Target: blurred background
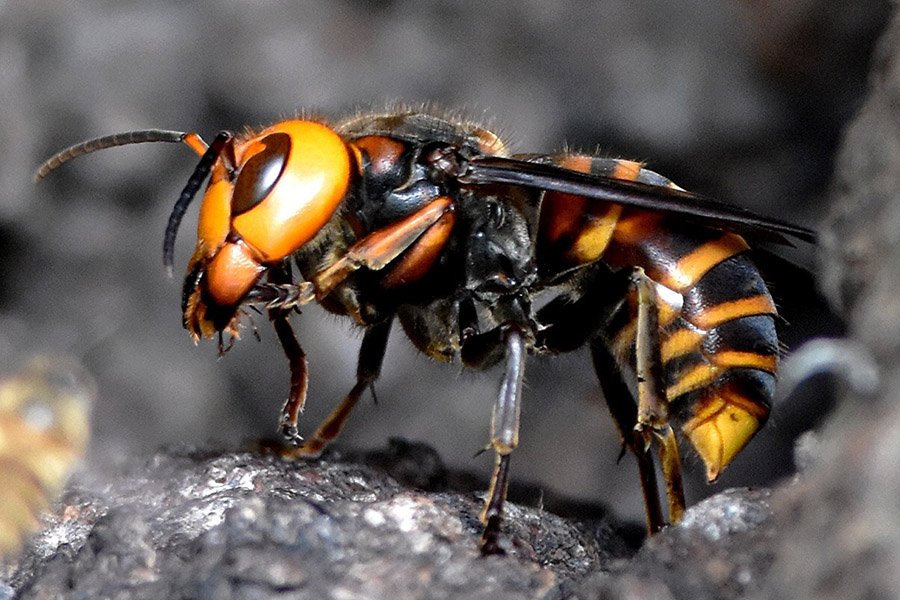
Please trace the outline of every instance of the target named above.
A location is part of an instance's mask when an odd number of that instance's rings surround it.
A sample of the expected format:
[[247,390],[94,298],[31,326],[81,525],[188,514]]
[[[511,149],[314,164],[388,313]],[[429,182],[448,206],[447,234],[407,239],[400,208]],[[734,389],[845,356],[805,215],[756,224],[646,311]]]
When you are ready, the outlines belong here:
[[[638,159],[687,188],[814,228],[823,215],[834,149],[862,97],[871,46],[887,20],[887,0],[684,0],[518,1],[430,0],[184,1],[78,0],[63,2],[0,0],[0,249],[0,371],[10,371],[36,353],[69,354],[82,361],[99,383],[90,464],[97,465],[176,442],[225,444],[272,435],[288,385],[287,365],[273,332],[260,317],[261,344],[249,334],[221,361],[210,342],[195,348],[181,327],[179,278],[168,280],[161,264],[162,235],[168,213],[197,161],[188,149],[167,144],[109,150],[75,161],[33,187],[31,173],[44,158],[72,142],[109,133],[152,127],[198,131],[209,139],[218,130],[263,125],[303,110],[336,117],[398,101],[460,108],[506,135],[515,151],[548,152],[567,147]],[[602,402],[587,352],[529,362],[520,447],[513,458],[513,477],[574,499],[611,503],[625,517],[642,519],[643,509],[632,459],[616,464],[620,444]],[[379,403],[361,402],[339,443],[349,448],[381,448],[390,435],[431,443],[452,467],[488,476],[492,457],[471,458],[487,441],[490,412],[501,374],[465,372],[421,357],[396,329],[377,391]],[[311,390],[301,432],[309,433],[352,385],[360,336],[349,324],[312,307],[293,322],[310,360]],[[819,421],[830,400],[821,390],[811,389],[779,406],[769,424],[716,486],[762,485],[791,471],[793,438]],[[793,300],[787,345],[835,330],[811,296]],[[696,461],[688,460],[688,497],[693,500],[712,491]],[[193,247],[195,214],[183,227],[175,262],[184,265]],[[813,249],[801,247],[787,255],[802,266],[814,267]]]

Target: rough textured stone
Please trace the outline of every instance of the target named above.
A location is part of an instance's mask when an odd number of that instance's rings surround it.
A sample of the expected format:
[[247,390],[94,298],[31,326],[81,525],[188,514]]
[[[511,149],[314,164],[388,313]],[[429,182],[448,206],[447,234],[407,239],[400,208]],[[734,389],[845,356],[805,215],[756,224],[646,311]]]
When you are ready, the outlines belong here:
[[[634,552],[611,521],[599,518],[590,523],[570,523],[540,509],[510,504],[504,540],[508,555],[484,558],[478,553],[480,499],[474,494],[420,491],[397,482],[384,471],[359,462],[332,459],[297,463],[259,452],[235,454],[175,448],[129,464],[114,475],[84,474],[15,569],[9,568],[6,583],[22,598],[270,598],[557,598],[582,577]],[[425,448],[416,445],[403,452],[380,452],[372,463],[397,465],[385,455],[402,456],[403,465],[393,470],[413,474],[413,478],[444,469]],[[419,469],[412,468],[419,455]]]
[[680,526],[669,528],[650,539],[632,560],[616,564],[608,571],[587,579],[577,590],[577,598],[650,599],[690,598],[695,600],[744,598],[761,588],[772,565],[772,540],[776,534],[769,504],[770,491],[764,490],[733,489],[713,496],[689,508]]
[[509,504],[503,539],[507,556],[480,557],[477,547],[481,526],[478,520],[482,494],[420,490],[389,477],[388,471],[413,473],[413,480],[436,481],[428,473],[447,472],[428,447],[395,442],[391,447],[368,456],[342,457],[334,453],[326,460],[296,463],[258,452],[236,454],[171,448],[104,474],[83,474],[17,565],[8,565],[1,583],[20,598],[142,597],[147,598],[563,598],[741,598],[759,590],[772,564],[772,540],[776,535],[767,490],[730,490],[690,507],[682,523],[653,538],[635,555],[630,528],[619,525],[596,507],[593,520],[566,520],[538,508]]

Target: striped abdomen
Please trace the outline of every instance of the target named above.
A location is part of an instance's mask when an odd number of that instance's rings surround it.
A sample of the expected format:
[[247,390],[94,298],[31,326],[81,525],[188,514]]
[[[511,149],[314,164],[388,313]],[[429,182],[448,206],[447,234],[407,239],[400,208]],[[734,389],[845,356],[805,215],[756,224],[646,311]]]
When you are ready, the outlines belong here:
[[[678,217],[602,204],[558,194],[546,194],[542,208],[540,247],[545,262],[558,269],[601,260],[615,270],[640,266],[657,285],[661,352],[667,393],[674,423],[679,424],[705,462],[709,479],[714,480],[760,427],[768,415],[778,363],[778,342],[774,322],[777,310],[762,278],[747,252],[748,246],[741,236],[693,224]],[[637,305],[633,298],[628,298],[607,325],[606,339],[623,372],[633,377]],[[633,162],[569,155],[557,161],[569,168],[665,186],[675,184]]]

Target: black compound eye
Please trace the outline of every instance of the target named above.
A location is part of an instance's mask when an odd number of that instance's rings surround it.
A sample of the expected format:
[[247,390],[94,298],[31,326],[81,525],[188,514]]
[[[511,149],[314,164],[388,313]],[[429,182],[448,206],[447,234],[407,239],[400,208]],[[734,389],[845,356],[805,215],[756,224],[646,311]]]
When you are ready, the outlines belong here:
[[242,167],[235,184],[232,200],[232,217],[237,216],[252,209],[266,198],[278,181],[286,166],[291,147],[291,140],[289,135],[284,133],[275,133],[265,137],[262,141],[265,145],[264,149],[250,158]]

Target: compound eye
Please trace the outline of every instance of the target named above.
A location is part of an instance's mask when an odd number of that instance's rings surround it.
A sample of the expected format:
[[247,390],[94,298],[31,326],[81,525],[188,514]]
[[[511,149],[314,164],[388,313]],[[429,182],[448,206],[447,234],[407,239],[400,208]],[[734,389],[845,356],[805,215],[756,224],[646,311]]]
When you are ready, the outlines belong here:
[[284,170],[291,148],[291,139],[289,135],[284,133],[275,133],[265,137],[261,142],[265,145],[264,149],[251,157],[242,167],[236,182],[232,199],[232,217],[236,216],[251,210],[266,198],[275,186]]

